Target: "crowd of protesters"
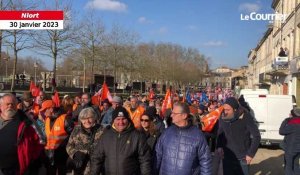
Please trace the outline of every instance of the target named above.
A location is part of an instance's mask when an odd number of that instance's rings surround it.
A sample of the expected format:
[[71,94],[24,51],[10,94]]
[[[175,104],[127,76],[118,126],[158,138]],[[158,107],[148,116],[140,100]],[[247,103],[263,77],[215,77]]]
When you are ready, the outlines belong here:
[[[185,175],[197,174],[202,175],[248,175],[250,164],[257,151],[260,141],[260,134],[257,127],[243,98],[235,99],[231,90],[223,90],[219,89],[214,90],[208,89],[204,91],[188,91],[183,97],[174,93],[171,97],[171,108],[165,108],[163,99],[135,94],[125,99],[116,95],[111,98],[102,100],[98,103],[93,103],[93,96],[88,93],[78,93],[73,97],[66,95],[60,100],[61,102],[58,106],[54,97],[49,97],[42,91],[34,98],[30,92],[24,92],[22,98],[18,99],[12,94],[4,94],[0,100],[1,115],[0,120],[0,138],[4,138],[0,143],[0,175],[31,174],[29,175],[41,174],[41,169],[45,169],[44,175],[64,175],[71,171],[76,175],[82,174],[87,175],[113,174],[128,175],[166,175],[170,174]],[[219,116],[209,130],[205,129],[204,119],[216,110]],[[286,129],[282,126],[281,133],[287,133]],[[299,116],[299,111],[294,112]]]

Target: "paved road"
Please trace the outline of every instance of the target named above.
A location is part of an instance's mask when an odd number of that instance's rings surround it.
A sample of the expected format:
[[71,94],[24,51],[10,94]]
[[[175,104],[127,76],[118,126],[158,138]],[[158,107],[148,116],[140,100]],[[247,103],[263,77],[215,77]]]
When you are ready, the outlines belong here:
[[[250,175],[284,175],[283,160],[284,162],[284,153],[281,149],[277,148],[272,148],[262,147],[261,149],[260,147],[255,157],[252,162],[251,166],[250,167]],[[71,173],[68,173],[68,175],[71,175]],[[221,174],[223,173],[218,173]]]
[[250,175],[284,175],[284,169],[283,165],[284,159],[284,152],[281,150],[277,148],[259,148],[259,149],[255,157],[252,162],[251,166],[250,167]]

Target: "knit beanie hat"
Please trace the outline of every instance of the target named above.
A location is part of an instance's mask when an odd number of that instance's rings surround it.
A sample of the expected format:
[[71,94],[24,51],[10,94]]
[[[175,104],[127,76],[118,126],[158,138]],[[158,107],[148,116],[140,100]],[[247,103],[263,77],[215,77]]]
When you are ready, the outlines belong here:
[[130,119],[129,115],[127,111],[124,107],[120,106],[118,106],[112,113],[112,122],[118,117],[124,117],[129,120],[130,120]]
[[230,98],[227,98],[224,104],[228,104],[229,105],[235,110],[239,108],[239,104],[237,100],[233,97],[228,97]]

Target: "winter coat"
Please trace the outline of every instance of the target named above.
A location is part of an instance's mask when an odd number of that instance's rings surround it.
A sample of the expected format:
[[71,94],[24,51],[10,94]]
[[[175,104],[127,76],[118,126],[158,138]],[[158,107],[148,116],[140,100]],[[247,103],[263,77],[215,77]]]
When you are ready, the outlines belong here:
[[240,107],[235,114],[234,118],[228,121],[223,118],[222,114],[219,120],[219,127],[218,132],[217,147],[223,148],[225,158],[244,159],[247,155],[253,158],[257,152],[261,137],[258,128],[253,119],[250,113],[242,107]]
[[155,132],[151,134],[148,132],[147,132],[142,128],[139,129],[137,129],[145,134],[146,141],[152,153],[152,151],[154,151],[156,143],[157,143],[158,138],[159,138],[161,133],[157,130],[153,131]]
[[70,158],[73,159],[75,153],[79,151],[86,154],[88,159],[88,161],[85,168],[83,168],[84,170],[84,175],[88,175],[90,171],[90,155],[93,151],[100,138],[103,133],[103,128],[99,125],[97,124],[91,128],[91,132],[87,132],[81,125],[75,127],[70,137],[67,145],[66,150],[69,155]]
[[[21,113],[17,113],[12,121],[5,125],[0,131],[1,138],[10,137],[2,140],[1,149],[8,151],[6,152],[1,152],[1,162],[6,161],[5,163],[11,162],[17,160],[15,169],[11,169],[15,174],[22,175],[25,173],[30,174],[37,170],[40,167],[31,167],[39,159],[43,152],[43,146],[40,142],[39,136],[33,126],[31,121],[24,116],[18,115]],[[1,168],[7,168],[3,166],[1,163]]]
[[288,118],[283,121],[280,128],[279,132],[280,134],[285,136],[284,139],[283,143],[284,151],[291,154],[300,153],[300,117],[294,117],[292,118]]
[[212,166],[211,161],[211,156],[210,151],[205,138],[203,134],[197,126],[193,126],[190,121],[189,126],[183,127],[179,127],[175,125],[171,126],[164,131],[160,137],[156,145],[155,149],[156,153],[154,161],[154,174],[167,175],[210,175]]
[[132,122],[127,129],[120,133],[118,132],[112,127],[106,130],[101,137],[91,157],[91,175],[99,175],[101,169],[105,168],[105,174],[110,175],[151,175],[151,155],[149,147],[146,143],[145,135],[141,132],[136,130]]
[[40,158],[44,149],[43,145],[40,144],[40,139],[37,133],[33,127],[32,126],[32,125],[29,126],[28,121],[24,121],[19,125],[18,132],[18,155],[20,170],[20,174],[22,174],[26,172],[30,174],[27,170],[27,169],[33,161],[35,161]]

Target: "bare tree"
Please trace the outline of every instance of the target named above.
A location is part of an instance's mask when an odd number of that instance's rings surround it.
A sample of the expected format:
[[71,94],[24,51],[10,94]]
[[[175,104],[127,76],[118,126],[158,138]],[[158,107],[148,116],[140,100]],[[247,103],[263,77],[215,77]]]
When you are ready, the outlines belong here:
[[[17,70],[18,56],[19,52],[22,50],[27,49],[32,47],[27,43],[30,43],[31,40],[29,36],[29,32],[24,30],[9,30],[7,31],[8,35],[6,40],[5,38],[5,41],[6,45],[10,47],[13,51],[14,62],[13,65],[13,71],[11,87],[11,91],[14,91],[15,87],[15,79]],[[24,3],[21,1],[16,1],[10,0],[8,6],[9,9],[14,10],[26,10],[35,8],[35,4],[28,3]]]
[[[46,30],[39,33],[32,34],[32,37],[34,40],[33,46],[37,49],[37,51],[39,54],[51,57],[53,60],[53,69],[52,67],[53,74],[53,78],[52,82],[55,82],[56,78],[57,58],[58,60],[59,56],[66,55],[69,50],[72,46],[73,37],[72,24],[72,16],[71,5],[72,4],[68,3],[63,4],[61,1],[61,5],[58,0],[55,0],[54,10],[58,10],[63,9],[64,13],[64,29],[62,30]],[[53,92],[55,88],[55,84],[54,83],[52,89]]]
[[[6,32],[6,36],[5,34],[5,30],[0,30],[0,53],[2,53],[3,47],[2,47],[4,43],[4,39],[9,36]],[[10,1],[11,2],[6,1],[6,3],[2,1],[4,0],[0,0],[0,11],[2,10],[6,10],[10,7],[12,7],[12,2]],[[2,54],[0,54],[0,64],[2,61]],[[9,57],[8,53],[7,51],[6,56],[5,58],[8,59]],[[4,60],[6,61],[6,65],[9,60]],[[4,70],[3,68],[2,70]]]
[[136,35],[133,34],[123,29],[119,25],[115,24],[112,29],[110,33],[108,35],[107,45],[109,49],[110,54],[107,56],[109,57],[111,61],[111,65],[113,66],[114,84],[113,90],[115,93],[116,87],[116,83],[117,73],[119,69],[123,66],[125,61],[124,58],[126,57],[125,53],[125,49],[127,45],[132,45],[136,40]]
[[83,56],[84,68],[83,73],[84,71],[83,92],[85,91],[86,77],[86,72],[87,62],[90,61],[91,65],[90,83],[94,83],[94,74],[95,60],[101,60],[101,53],[100,55],[101,50],[100,48],[103,43],[105,35],[104,32],[104,26],[99,18],[95,18],[93,11],[92,12],[88,14],[88,16],[84,18],[78,27],[81,30],[77,30],[77,35],[75,41],[81,48],[82,53],[80,54]]

